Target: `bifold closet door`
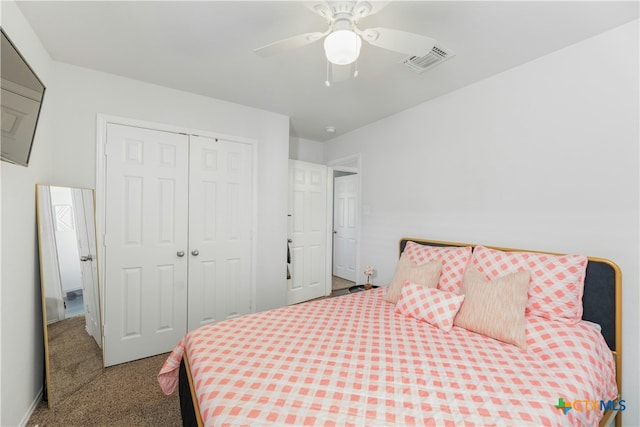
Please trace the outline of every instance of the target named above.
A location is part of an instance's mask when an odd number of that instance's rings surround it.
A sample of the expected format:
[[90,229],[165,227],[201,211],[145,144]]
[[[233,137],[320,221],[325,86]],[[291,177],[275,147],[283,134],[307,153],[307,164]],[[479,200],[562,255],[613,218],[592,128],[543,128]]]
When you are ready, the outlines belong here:
[[114,124],[107,124],[105,216],[105,265],[104,362],[108,366],[170,351],[186,333],[187,317],[188,219],[188,189],[189,141],[186,135]]
[[251,242],[253,169],[252,145],[208,137],[190,136],[189,236],[189,272],[188,329],[191,330],[206,324],[246,314],[251,311]]

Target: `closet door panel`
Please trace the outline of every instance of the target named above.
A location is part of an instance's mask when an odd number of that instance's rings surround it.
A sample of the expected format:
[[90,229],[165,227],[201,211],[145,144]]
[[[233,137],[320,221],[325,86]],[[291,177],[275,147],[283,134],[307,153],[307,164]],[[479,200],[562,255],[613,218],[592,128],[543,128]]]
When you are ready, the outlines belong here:
[[190,244],[188,330],[210,323],[249,313],[251,309],[251,271],[252,175],[252,147],[248,144],[192,135],[190,139],[190,191],[189,240]]
[[107,126],[106,164],[105,261],[105,311],[104,326],[106,366],[170,351],[185,333],[187,324],[187,271],[188,265],[186,253],[188,249],[188,137],[180,134],[113,124]]

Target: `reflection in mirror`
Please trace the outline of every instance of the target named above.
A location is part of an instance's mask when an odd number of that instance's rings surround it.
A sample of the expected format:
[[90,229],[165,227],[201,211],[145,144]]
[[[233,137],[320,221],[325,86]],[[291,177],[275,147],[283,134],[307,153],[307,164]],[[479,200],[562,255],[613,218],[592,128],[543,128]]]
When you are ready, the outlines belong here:
[[50,408],[83,387],[101,374],[103,368],[102,353],[102,338],[96,248],[93,190],[37,185],[37,206],[45,349],[45,368],[46,373],[45,396]]

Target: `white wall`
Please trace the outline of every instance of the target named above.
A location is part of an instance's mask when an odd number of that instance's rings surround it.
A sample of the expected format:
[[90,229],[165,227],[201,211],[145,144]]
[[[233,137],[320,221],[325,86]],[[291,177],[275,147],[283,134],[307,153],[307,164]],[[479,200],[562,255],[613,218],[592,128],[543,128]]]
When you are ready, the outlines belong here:
[[623,398],[629,403],[623,417],[625,425],[640,425],[639,405],[640,399],[638,334],[639,274],[639,156],[638,21],[631,23],[375,123],[325,143],[325,160],[329,161],[356,153],[362,154],[362,206],[371,213],[362,217],[361,263],[376,266],[379,282],[389,282],[395,270],[399,238],[407,236],[571,253],[575,252],[612,259],[621,267],[623,274]]
[[324,146],[322,142],[319,142],[302,138],[291,137],[289,147],[289,159],[304,161],[312,163],[323,164],[324,156]]
[[29,169],[2,163],[2,304],[0,425],[18,425],[24,421],[42,386],[43,356],[42,322],[36,232],[35,183],[95,189],[96,159],[96,115],[100,113],[254,139],[258,141],[257,147],[258,163],[257,190],[258,218],[257,222],[256,309],[263,310],[284,305],[286,290],[286,254],[287,186],[289,139],[289,119],[285,116],[157,86],[52,61],[17,7],[11,2],[2,1],[2,26],[26,57],[48,88]]
[[[43,344],[41,299],[36,230],[35,183],[50,181],[53,170],[50,160],[53,154],[52,137],[53,119],[53,107],[46,93],[28,168],[0,162],[2,218],[1,233],[0,336],[0,426],[12,426],[26,421],[25,416],[36,402],[43,383]],[[53,79],[53,72],[49,56],[13,1],[2,1],[0,17],[2,27],[49,90]]]

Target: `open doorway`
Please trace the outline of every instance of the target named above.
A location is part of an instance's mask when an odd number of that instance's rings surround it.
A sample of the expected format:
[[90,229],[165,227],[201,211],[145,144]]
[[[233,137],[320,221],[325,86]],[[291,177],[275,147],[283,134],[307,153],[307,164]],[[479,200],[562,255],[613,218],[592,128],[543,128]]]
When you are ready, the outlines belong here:
[[333,161],[328,164],[333,170],[333,195],[332,272],[332,292],[350,288],[358,283],[359,259],[359,245],[360,199],[359,195],[360,189],[360,155],[355,155]]

